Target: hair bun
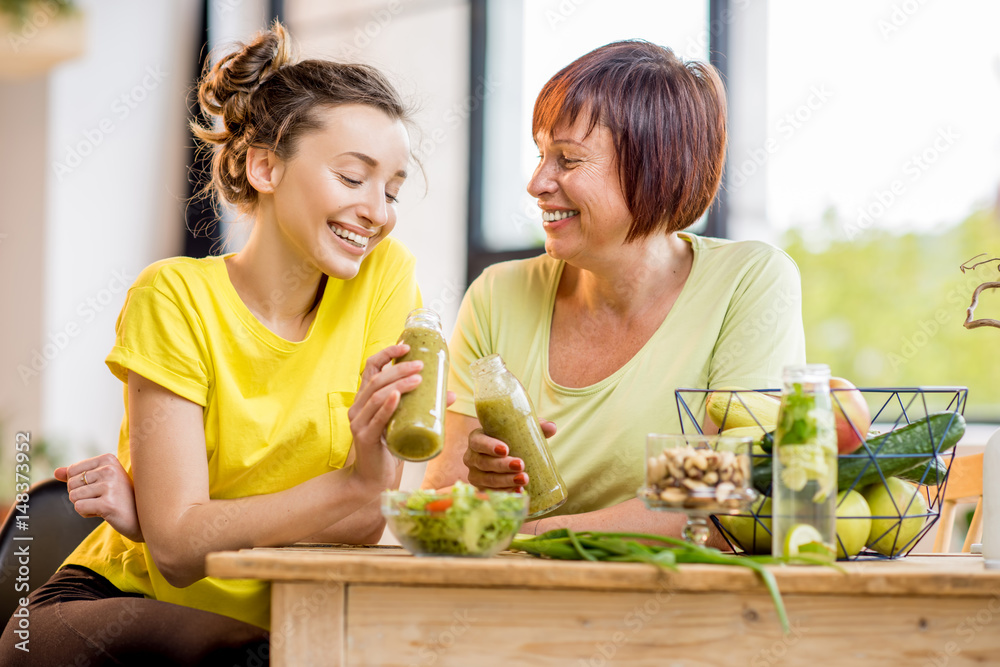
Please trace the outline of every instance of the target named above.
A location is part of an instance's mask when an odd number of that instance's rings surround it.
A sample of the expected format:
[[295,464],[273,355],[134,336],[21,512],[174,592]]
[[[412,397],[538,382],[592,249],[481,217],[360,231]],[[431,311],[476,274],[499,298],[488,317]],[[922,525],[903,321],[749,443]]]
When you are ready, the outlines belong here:
[[379,71],[367,65],[352,65],[323,60],[298,60],[293,55],[291,38],[283,26],[276,21],[270,29],[257,34],[249,44],[241,46],[205,71],[198,89],[199,101],[205,116],[190,121],[190,127],[201,148],[212,153],[211,180],[202,190],[203,194],[213,193],[222,202],[232,205],[244,214],[253,214],[260,194],[247,176],[247,160],[253,148],[267,149],[283,160],[293,157],[302,137],[325,128],[325,119],[315,110],[349,104],[367,105],[384,113],[391,119],[406,121],[409,114],[395,89]]
[[282,67],[295,61],[290,37],[282,24],[275,20],[270,29],[259,32],[252,41],[219,60],[205,75],[199,89],[199,101],[206,114],[221,116],[226,131],[230,136],[239,134],[247,119],[249,97]]

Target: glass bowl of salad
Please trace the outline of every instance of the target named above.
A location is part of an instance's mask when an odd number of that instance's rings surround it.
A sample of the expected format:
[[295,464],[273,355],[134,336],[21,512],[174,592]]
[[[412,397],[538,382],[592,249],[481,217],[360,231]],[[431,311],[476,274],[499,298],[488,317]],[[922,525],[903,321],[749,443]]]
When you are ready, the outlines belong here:
[[480,491],[473,486],[459,482],[447,489],[406,491],[386,490],[381,495],[381,509],[391,531],[403,547],[416,556],[441,556],[490,557],[507,548],[526,517],[528,509],[528,495],[497,491]]

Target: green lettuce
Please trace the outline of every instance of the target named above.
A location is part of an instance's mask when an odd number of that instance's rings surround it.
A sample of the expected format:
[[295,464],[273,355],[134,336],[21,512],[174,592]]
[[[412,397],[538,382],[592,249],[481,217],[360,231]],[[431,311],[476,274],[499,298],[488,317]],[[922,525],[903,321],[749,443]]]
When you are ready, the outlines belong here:
[[[505,548],[522,523],[525,513],[525,496],[501,492],[481,492],[471,485],[457,482],[447,497],[432,491],[414,491],[394,519],[396,535],[402,544],[415,553],[466,556],[489,556]],[[450,497],[451,505],[444,511],[427,511],[427,504],[436,503]]]

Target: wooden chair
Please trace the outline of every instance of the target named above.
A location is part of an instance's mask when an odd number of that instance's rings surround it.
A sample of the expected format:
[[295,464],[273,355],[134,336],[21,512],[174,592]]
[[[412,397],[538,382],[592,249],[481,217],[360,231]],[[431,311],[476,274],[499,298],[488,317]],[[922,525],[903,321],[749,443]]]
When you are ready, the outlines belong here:
[[962,552],[970,552],[971,545],[982,541],[983,485],[983,462],[984,454],[971,455],[954,458],[948,475],[934,547],[934,553],[945,553],[949,551],[955,519],[956,505],[960,503],[977,503]]

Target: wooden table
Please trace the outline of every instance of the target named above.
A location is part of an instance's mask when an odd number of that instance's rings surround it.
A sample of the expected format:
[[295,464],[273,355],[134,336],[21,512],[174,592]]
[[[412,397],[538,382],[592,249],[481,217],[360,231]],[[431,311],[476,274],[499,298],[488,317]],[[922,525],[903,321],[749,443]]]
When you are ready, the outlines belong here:
[[984,570],[981,557],[965,555],[912,556],[896,561],[862,561],[842,564],[846,572],[814,567],[775,567],[774,571],[788,609],[792,633],[783,635],[767,591],[750,569],[688,564],[675,573],[647,565],[548,561],[511,553],[493,559],[415,558],[396,547],[347,548],[306,546],[218,553],[208,556],[208,574],[218,577],[272,580],[271,661],[276,667],[318,665],[505,665],[601,666],[606,665],[744,665],[813,664],[957,666],[1000,662],[1000,571]]

